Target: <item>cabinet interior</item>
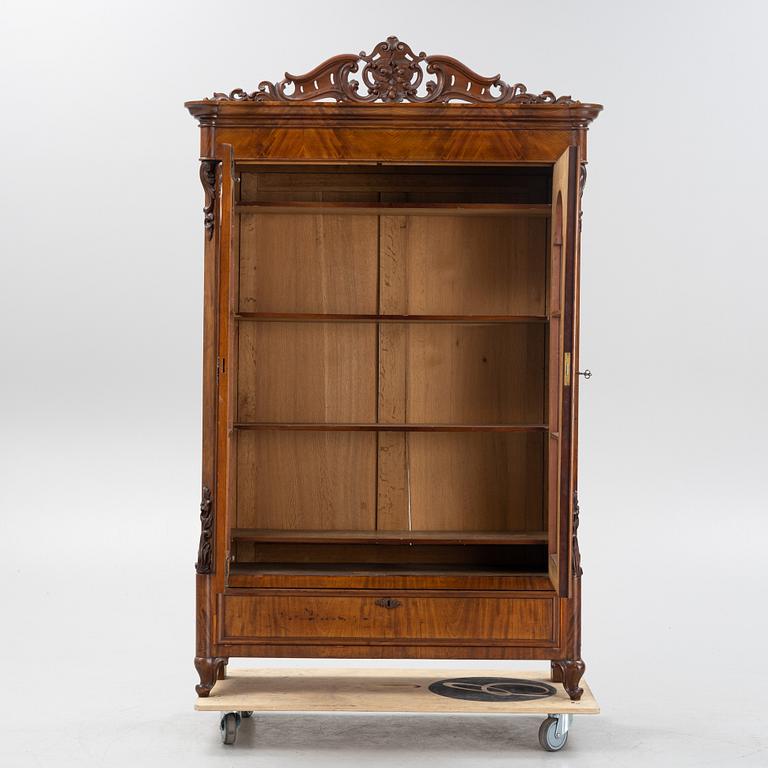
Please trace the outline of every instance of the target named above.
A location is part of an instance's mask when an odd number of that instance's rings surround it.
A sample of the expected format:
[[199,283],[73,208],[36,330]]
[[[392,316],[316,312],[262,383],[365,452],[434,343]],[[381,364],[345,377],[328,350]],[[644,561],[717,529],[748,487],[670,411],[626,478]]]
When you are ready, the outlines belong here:
[[286,166],[244,165],[237,170],[233,323],[233,470],[230,478],[232,571],[239,572],[359,572],[542,573],[547,571],[549,424],[548,341],[554,305],[549,296],[552,167]]

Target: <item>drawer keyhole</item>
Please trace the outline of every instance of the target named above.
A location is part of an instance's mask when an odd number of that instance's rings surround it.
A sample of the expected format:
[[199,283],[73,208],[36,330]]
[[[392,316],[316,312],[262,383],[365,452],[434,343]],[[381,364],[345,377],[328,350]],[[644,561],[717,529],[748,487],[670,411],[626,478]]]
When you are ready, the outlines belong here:
[[389,609],[395,608],[401,605],[401,602],[395,599],[391,598],[380,598],[375,601],[375,605]]

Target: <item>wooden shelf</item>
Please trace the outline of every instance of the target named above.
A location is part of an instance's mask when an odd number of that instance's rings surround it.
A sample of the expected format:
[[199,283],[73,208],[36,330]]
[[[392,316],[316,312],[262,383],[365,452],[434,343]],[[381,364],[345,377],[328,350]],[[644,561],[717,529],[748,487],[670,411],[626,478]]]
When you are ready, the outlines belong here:
[[544,424],[526,425],[516,424],[387,424],[361,423],[293,423],[271,422],[235,422],[232,427],[237,430],[318,431],[346,431],[399,432],[542,432],[548,430],[548,426]]
[[231,588],[358,589],[400,590],[408,589],[538,591],[551,593],[552,585],[547,572],[534,569],[505,568],[497,565],[467,564],[350,563],[236,562],[231,564],[227,586]]
[[542,216],[547,217],[551,215],[551,204],[510,203],[397,203],[375,202],[277,202],[248,202],[235,205],[235,212],[242,214],[269,213],[274,214],[294,214],[298,213],[317,214],[388,215],[496,215]]
[[306,543],[341,544],[357,543],[364,544],[396,544],[411,543],[440,545],[445,544],[504,545],[516,544],[523,545],[547,543],[547,533],[542,531],[521,533],[503,532],[421,531],[350,531],[346,530],[332,531],[293,530],[273,529],[232,529],[231,536],[233,540],[263,543]]
[[333,576],[437,576],[445,578],[480,575],[494,577],[525,576],[535,578],[543,575],[539,573],[500,568],[495,566],[486,567],[478,564],[467,565],[449,564],[414,564],[374,563],[363,565],[356,563],[319,563],[305,564],[297,563],[266,562],[262,563],[233,563],[230,568],[230,575],[236,577],[254,575]]
[[310,322],[343,322],[420,323],[493,324],[500,323],[537,323],[546,324],[549,320],[547,316],[531,315],[388,315],[366,314],[342,314],[251,312],[242,312],[233,314],[234,320],[245,321],[287,321]]

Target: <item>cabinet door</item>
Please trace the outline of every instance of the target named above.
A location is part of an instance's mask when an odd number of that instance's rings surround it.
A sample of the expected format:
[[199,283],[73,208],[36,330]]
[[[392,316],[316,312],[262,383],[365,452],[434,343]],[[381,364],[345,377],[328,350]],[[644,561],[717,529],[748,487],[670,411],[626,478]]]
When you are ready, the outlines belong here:
[[576,383],[575,358],[575,281],[578,210],[578,148],[570,147],[556,162],[553,171],[548,304],[549,325],[548,348],[548,438],[547,477],[549,574],[554,587],[560,596],[569,596],[571,583],[571,536],[574,430],[573,389]]

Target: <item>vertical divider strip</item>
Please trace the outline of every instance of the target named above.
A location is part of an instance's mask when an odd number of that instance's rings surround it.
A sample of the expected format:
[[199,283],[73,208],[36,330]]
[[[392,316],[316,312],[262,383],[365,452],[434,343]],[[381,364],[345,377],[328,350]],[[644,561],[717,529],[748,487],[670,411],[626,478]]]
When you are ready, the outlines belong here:
[[[405,460],[406,433],[402,431],[380,432],[378,438],[377,500],[378,506],[377,523],[379,530],[404,530],[408,524],[407,482]],[[379,322],[379,361],[378,365],[379,399],[378,419],[380,424],[402,424],[405,420],[405,339],[407,332],[407,322]],[[406,313],[404,306],[405,293],[403,269],[403,257],[405,250],[403,235],[403,216],[381,215],[379,219],[379,250],[380,272],[379,313],[385,315],[401,315]]]
[[[375,418],[377,425],[380,420],[381,374],[380,364],[381,346],[381,324],[377,319],[376,326],[376,353],[375,357],[376,373],[375,377],[376,389],[376,403]],[[377,215],[376,260],[376,316],[381,315],[381,215]],[[381,432],[375,432],[376,448],[374,500],[375,505],[374,522],[374,530],[379,531],[379,489],[380,481],[379,468],[381,445],[380,436]],[[381,203],[381,191],[376,195]]]
[[[550,335],[549,331],[550,325],[549,319],[551,307],[550,292],[551,266],[550,260],[552,229],[552,212],[546,223],[546,231],[544,257],[545,264],[544,281],[544,310],[547,317],[547,324],[544,330],[544,340],[543,405],[542,422],[550,425],[549,396],[550,398],[549,385]],[[548,494],[549,483],[548,476],[549,469],[548,462],[549,434],[551,427],[543,434],[541,446],[542,470],[542,495],[541,524],[539,530],[549,531]],[[550,206],[552,210],[551,188],[550,190]]]
[[[404,381],[403,392],[402,415],[403,423],[409,423],[408,399],[411,370],[409,366],[411,338],[410,327],[406,324],[403,330],[404,334],[403,365],[403,377]],[[405,465],[406,502],[407,510],[408,531],[413,531],[412,507],[411,465],[410,456],[410,432],[403,431],[403,453]],[[410,286],[409,282],[411,275],[404,257],[401,267],[403,277],[402,284],[403,291],[401,311],[407,316],[410,312],[409,298],[410,294]]]
[[[233,263],[231,284],[230,319],[239,311],[240,302],[242,232],[242,217],[235,212],[241,199],[241,179],[239,169],[233,163],[232,170],[233,214],[232,239],[233,237],[232,254]],[[240,324],[232,319],[231,324],[232,344],[228,359],[223,363],[229,371],[229,382],[233,423],[239,419],[239,372]],[[238,481],[239,463],[239,436],[237,431],[230,427],[231,461],[231,489],[230,493],[231,519],[235,527],[239,527]],[[233,544],[230,529],[228,547],[231,557],[237,558],[237,552]]]

